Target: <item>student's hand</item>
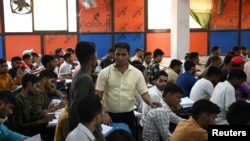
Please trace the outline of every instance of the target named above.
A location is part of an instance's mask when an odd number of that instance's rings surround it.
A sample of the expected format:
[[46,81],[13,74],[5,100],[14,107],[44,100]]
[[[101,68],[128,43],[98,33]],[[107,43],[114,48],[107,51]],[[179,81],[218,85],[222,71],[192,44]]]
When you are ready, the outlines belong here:
[[159,102],[155,102],[155,101],[150,104],[150,105],[152,108],[161,107],[162,107],[162,104]]
[[58,106],[58,109],[64,108],[67,104],[68,102],[66,100],[62,100],[57,106]]
[[54,114],[47,113],[43,118],[37,121],[38,125],[39,124],[47,123],[53,120],[55,116]]
[[112,122],[112,120],[108,113],[106,112],[103,118],[103,124],[110,125]]

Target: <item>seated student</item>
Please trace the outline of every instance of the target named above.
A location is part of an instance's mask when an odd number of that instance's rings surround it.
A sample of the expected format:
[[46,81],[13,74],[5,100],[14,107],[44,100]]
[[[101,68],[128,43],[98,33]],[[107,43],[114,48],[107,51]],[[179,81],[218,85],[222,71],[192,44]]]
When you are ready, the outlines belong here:
[[11,67],[8,71],[8,72],[11,76],[13,80],[15,83],[15,84],[20,85],[21,83],[21,79],[23,75],[24,72],[23,71],[21,68],[22,60],[22,58],[18,56],[14,56],[13,58],[12,56],[11,63]]
[[186,120],[179,122],[172,135],[170,138],[170,141],[206,141],[208,140],[208,136],[207,131],[208,125],[214,125],[215,123],[215,119],[217,115],[220,111],[219,107],[215,104],[206,99],[202,99],[195,102],[192,107],[192,116],[187,120]]
[[[103,116],[105,112],[103,106],[101,99],[98,95],[88,95],[80,100],[77,107],[77,111],[79,115],[80,121],[78,124],[77,128],[76,126],[68,135],[67,134],[66,141],[76,141],[80,139],[80,140],[87,141],[95,141],[96,139],[93,133],[101,124],[103,120]],[[104,136],[103,139],[104,141]]]
[[63,57],[64,61],[60,66],[59,69],[59,76],[63,78],[70,79],[72,79],[72,76],[71,65],[73,61],[73,58],[71,53],[65,53]]
[[[65,107],[67,103],[67,101],[62,99],[67,96],[63,94],[58,90],[57,90],[55,85],[57,78],[57,76],[55,72],[51,70],[44,70],[40,73],[39,77],[40,87],[39,92],[36,97],[32,97],[33,102],[37,103],[35,104],[37,105],[33,107],[37,113],[35,114],[42,114],[46,113],[55,112],[55,111]],[[53,99],[57,99],[59,100],[57,104],[55,105],[52,104]]]
[[226,118],[226,113],[228,109],[229,105],[230,105],[237,100],[236,99],[235,88],[239,87],[246,79],[246,75],[244,71],[239,69],[232,69],[229,73],[227,80],[226,80],[223,82],[218,83],[215,87],[211,97],[210,100],[211,101],[219,106],[221,111],[216,118],[216,124],[222,124],[220,125],[228,124]]
[[129,133],[126,131],[122,129],[118,129],[113,131],[111,133],[105,137],[106,141],[119,141],[117,140],[122,141],[136,141],[134,137]]
[[[155,85],[152,87],[148,89],[148,92],[150,96],[152,99],[152,100],[160,102],[161,101],[163,97],[162,98],[164,88],[166,87],[168,78],[168,74],[164,71],[163,70],[161,71],[156,72],[155,76],[154,77],[153,81]],[[151,108],[151,106],[150,106],[144,102],[143,101],[142,108],[142,117],[140,121],[140,125],[143,126],[146,120],[146,119],[148,112]]]
[[142,135],[144,141],[162,141],[160,140],[168,141],[171,135],[170,126],[170,122],[173,123],[177,124],[183,119],[179,117],[174,113],[172,112],[172,108],[175,108],[179,106],[181,101],[181,97],[184,92],[181,87],[176,84],[172,83],[168,83],[164,89],[163,95],[163,99],[164,103],[163,103],[161,108],[157,108],[151,109],[148,113],[143,127],[143,131]]
[[242,100],[240,100],[235,102],[230,105],[226,114],[226,118],[229,124],[232,125],[250,125],[250,103],[247,102]]
[[200,99],[207,99],[209,100],[213,92],[215,86],[219,80],[219,79],[222,74],[222,70],[219,68],[214,66],[210,66],[207,71],[206,73],[206,77],[204,78],[199,79],[194,85],[191,90],[190,95],[190,99],[194,101],[196,101]]
[[14,113],[9,118],[8,127],[13,130],[17,132],[19,132],[27,136],[32,136],[40,133],[42,137],[45,134],[43,134],[48,123],[50,121],[54,118],[54,114],[53,116],[48,114],[42,116],[33,114],[36,113],[33,108],[35,106],[31,98],[37,94],[39,90],[39,79],[34,74],[30,74],[28,73],[23,76],[22,80],[22,84],[23,88],[21,93],[16,96],[16,99],[17,103],[14,109]]
[[18,141],[23,140],[28,138],[28,136],[23,135],[16,132],[14,132],[8,129],[4,124],[4,123],[7,119],[8,116],[13,113],[13,109],[15,105],[16,102],[15,97],[10,91],[6,90],[2,91],[0,91],[0,125],[0,140],[3,141]]
[[4,59],[0,59],[0,90],[13,90],[17,88],[19,86],[17,85],[16,85],[12,79],[11,75],[8,72],[8,68],[7,61]]

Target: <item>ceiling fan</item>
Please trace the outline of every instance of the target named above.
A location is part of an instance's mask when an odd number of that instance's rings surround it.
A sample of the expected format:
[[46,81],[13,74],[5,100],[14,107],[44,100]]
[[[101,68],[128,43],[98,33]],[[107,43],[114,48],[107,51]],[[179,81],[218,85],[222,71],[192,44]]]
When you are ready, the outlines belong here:
[[32,12],[32,0],[10,0],[10,4],[12,12],[12,13],[21,14],[27,14]]

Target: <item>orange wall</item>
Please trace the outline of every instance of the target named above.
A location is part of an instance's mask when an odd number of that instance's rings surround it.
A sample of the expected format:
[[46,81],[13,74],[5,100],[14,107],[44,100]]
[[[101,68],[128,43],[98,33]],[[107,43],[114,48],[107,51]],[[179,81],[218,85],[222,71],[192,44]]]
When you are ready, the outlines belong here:
[[190,52],[197,51],[195,52],[199,52],[200,55],[207,55],[208,53],[208,38],[207,40],[208,33],[206,32],[190,32]]
[[148,33],[147,36],[147,51],[149,51],[153,53],[153,52],[156,48],[160,48],[163,52],[164,50],[164,56],[170,56],[170,33]]
[[63,48],[64,50],[69,47],[75,48],[75,46],[77,42],[77,35],[44,35],[44,53],[47,54],[54,54],[55,49],[58,48]]
[[27,50],[32,49],[39,54],[41,53],[41,43],[40,36],[38,35],[6,35],[5,38],[5,49],[6,59],[9,60],[14,56],[18,56],[22,57],[22,54],[24,50]]

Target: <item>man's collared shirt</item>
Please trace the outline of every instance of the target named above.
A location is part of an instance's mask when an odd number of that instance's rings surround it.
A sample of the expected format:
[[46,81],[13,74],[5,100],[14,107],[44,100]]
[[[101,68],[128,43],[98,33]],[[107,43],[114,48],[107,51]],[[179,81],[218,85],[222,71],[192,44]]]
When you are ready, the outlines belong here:
[[140,95],[144,94],[149,91],[148,90],[145,80],[142,73],[137,69],[131,65],[129,65],[127,70],[122,74],[115,66],[116,65],[110,65],[101,71],[98,77],[96,86],[96,90],[103,91],[104,91],[104,102],[106,105],[106,110],[109,112],[116,113],[120,113],[133,111],[134,107],[135,99],[135,92],[137,91]]
[[95,141],[95,137],[94,136],[89,129],[84,126],[83,124],[79,123],[77,127],[72,131],[69,133],[66,139],[66,141],[75,141],[79,140],[86,141]]

